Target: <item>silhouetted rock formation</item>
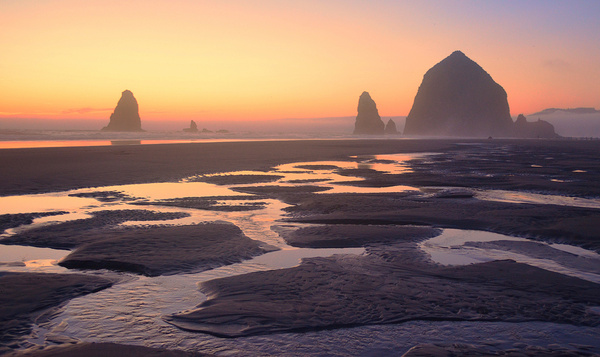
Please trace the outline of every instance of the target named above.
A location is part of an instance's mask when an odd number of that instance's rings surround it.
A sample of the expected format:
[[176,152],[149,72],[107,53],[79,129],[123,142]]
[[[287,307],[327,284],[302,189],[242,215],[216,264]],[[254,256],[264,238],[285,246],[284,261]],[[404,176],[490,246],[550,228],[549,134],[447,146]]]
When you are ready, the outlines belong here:
[[141,127],[141,121],[138,110],[138,104],[131,91],[125,89],[114,111],[111,115],[109,124],[101,130],[105,131],[143,131]]
[[355,123],[355,128],[353,134],[370,134],[379,135],[384,134],[384,124],[379,115],[375,102],[371,98],[368,92],[364,91],[359,98],[358,111]]
[[528,122],[526,118],[523,114],[519,114],[515,123],[514,126],[513,136],[523,138],[556,138],[560,137],[555,131],[554,126],[550,123],[546,121],[539,119],[535,122]]
[[426,72],[416,95],[413,106],[406,120],[404,135],[462,136],[481,137],[510,135],[513,123],[510,115],[506,91],[493,80],[491,76],[476,63],[459,51],[456,51]]
[[398,134],[397,128],[395,122],[391,119],[389,119],[389,120],[385,126],[385,134],[389,134],[391,135]]
[[193,133],[198,132],[197,124],[196,124],[194,120],[191,120],[189,128],[184,128],[183,131],[186,132],[191,132]]

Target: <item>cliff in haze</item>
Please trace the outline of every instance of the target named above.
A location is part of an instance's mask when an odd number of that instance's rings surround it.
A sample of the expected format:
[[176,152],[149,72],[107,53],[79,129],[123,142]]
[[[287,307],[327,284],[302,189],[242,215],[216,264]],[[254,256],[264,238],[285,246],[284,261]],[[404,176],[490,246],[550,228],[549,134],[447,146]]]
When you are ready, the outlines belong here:
[[548,108],[538,112],[531,114],[532,115],[546,115],[553,114],[557,112],[563,112],[569,114],[595,114],[600,113],[600,110],[596,110],[595,108],[591,107],[581,107],[577,108]]
[[364,91],[360,96],[358,106],[358,112],[355,123],[355,128],[353,134],[359,134],[380,135],[384,134],[384,124],[377,110],[376,104],[370,96],[368,92]]
[[101,130],[106,131],[143,131],[141,127],[141,120],[139,114],[139,110],[137,101],[130,90],[124,90],[113,113],[111,114],[109,124]]
[[394,134],[398,134],[396,123],[391,119],[390,118],[385,126],[385,134],[394,135]]
[[542,121],[550,123],[561,136],[568,137],[591,137],[600,138],[600,111],[592,107],[575,107],[570,109],[556,108],[550,108],[528,115],[528,118],[542,119]]
[[427,71],[419,88],[411,110],[407,118],[404,131],[405,135],[461,136],[474,137],[503,136],[510,136],[513,124],[510,114],[506,91],[482,68],[460,51],[456,51]]
[[546,121],[539,119],[533,122],[528,122],[526,118],[522,113],[517,118],[516,122],[514,123],[513,134],[514,137],[525,138],[556,138],[560,137],[555,131],[554,126],[550,123]]

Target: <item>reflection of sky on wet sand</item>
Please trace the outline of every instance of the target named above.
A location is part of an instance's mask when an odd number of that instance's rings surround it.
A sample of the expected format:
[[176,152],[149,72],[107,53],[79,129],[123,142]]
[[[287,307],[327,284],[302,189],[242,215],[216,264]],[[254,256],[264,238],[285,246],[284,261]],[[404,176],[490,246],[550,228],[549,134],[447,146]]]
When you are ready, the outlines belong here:
[[400,185],[388,187],[364,187],[339,184],[344,183],[358,182],[364,180],[359,177],[338,174],[338,170],[372,170],[387,174],[399,174],[411,171],[405,162],[413,158],[413,156],[404,154],[397,155],[384,155],[353,157],[354,161],[327,161],[305,162],[281,165],[275,168],[275,173],[285,175],[285,178],[280,181],[283,185],[288,185],[293,186],[304,181],[308,184],[313,185],[331,188],[322,192],[319,194],[347,193],[390,193],[408,191],[418,191],[419,189],[415,187]]
[[68,269],[57,266],[57,262],[71,252],[67,250],[63,250],[47,248],[41,248],[25,246],[20,246],[4,245],[0,244],[0,270],[8,271],[27,272],[37,272],[37,271],[50,273],[51,272],[66,272]]
[[[335,171],[339,169],[355,169],[359,166],[356,162],[337,161],[326,161],[322,162],[305,162],[281,165],[275,168],[274,173],[278,174],[285,175],[284,179],[280,180],[281,183],[291,186],[295,186],[299,183],[286,183],[292,181],[300,182],[304,180],[311,180],[316,181],[308,184],[317,185],[325,183],[329,186],[337,182],[350,181],[360,181],[360,178],[339,175]],[[307,168],[314,165],[315,169],[309,169]]]
[[420,191],[418,188],[410,186],[403,186],[403,185],[384,187],[360,187],[348,185],[336,185],[329,190],[317,193],[318,194],[325,194],[348,193],[395,193],[409,191]]
[[[120,145],[139,145],[162,144],[189,143],[197,142],[200,140],[161,140],[157,139],[153,140],[129,140],[123,139],[113,140],[107,139],[105,140],[42,140],[16,141],[0,141],[0,149],[36,148],[47,148],[70,147],[86,147]],[[202,140],[202,142],[207,142],[208,140]],[[217,140],[210,140],[213,141],[219,141]]]
[[28,247],[8,245],[0,245],[0,262],[19,261],[23,262],[38,259],[59,259],[65,256],[70,251],[66,250],[62,250],[46,248]]
[[583,248],[565,244],[552,243],[554,244],[549,244],[552,248],[560,250],[580,256],[585,257],[593,258],[595,259],[599,259],[599,265],[600,263],[600,254],[597,253]]
[[231,196],[244,196],[245,194],[235,192],[228,188],[207,183],[201,182],[166,182],[162,183],[154,183],[114,186],[103,187],[103,191],[117,191],[136,198],[148,198],[154,200],[169,199],[191,197]]
[[[575,268],[565,266],[559,255],[549,256],[545,259],[536,258],[526,254],[514,252],[509,249],[504,250],[496,249],[488,249],[465,245],[468,242],[487,242],[502,241],[529,242],[530,240],[523,238],[512,237],[500,234],[482,231],[478,231],[451,229],[444,229],[441,235],[427,240],[419,244],[420,248],[429,255],[433,262],[444,265],[463,265],[486,262],[496,260],[504,260],[509,259],[559,273],[591,281],[600,284],[600,274],[579,270]],[[600,267],[600,256],[594,252],[581,248],[567,245],[553,245],[537,242],[541,245],[546,245],[558,250],[565,251],[585,258],[596,259]]]
[[91,206],[86,207],[88,213],[82,211],[70,213],[41,217],[33,219],[32,223],[28,225],[22,225],[18,227],[6,229],[3,233],[0,233],[0,239],[4,237],[16,234],[29,229],[36,228],[44,226],[66,222],[79,219],[85,219],[93,217],[90,213],[94,211]]
[[551,204],[576,207],[591,208],[600,208],[600,199],[591,199],[585,198],[554,195],[540,194],[525,192],[518,192],[499,190],[476,190],[476,198],[483,200],[498,201],[502,202],[515,203]]
[[72,211],[76,211],[81,210],[88,206],[92,206],[98,204],[97,200],[90,198],[86,198],[70,197],[63,192],[58,193],[40,194],[33,195],[11,196],[0,197],[0,214],[17,214],[22,213],[45,212]]
[[[143,205],[144,201],[156,203],[161,200],[194,197],[206,197],[215,198],[219,206],[252,204],[257,202],[252,195],[234,191],[230,188],[242,186],[266,186],[270,185],[285,186],[317,185],[330,188],[327,193],[378,192],[396,192],[417,189],[409,186],[398,186],[381,188],[367,187],[355,187],[336,184],[340,182],[361,181],[363,178],[339,175],[337,170],[370,169],[388,173],[398,173],[408,171],[405,161],[413,157],[409,155],[382,155],[374,156],[355,157],[348,161],[303,162],[280,165],[270,172],[258,171],[244,171],[215,174],[206,176],[247,175],[279,175],[284,177],[271,182],[253,184],[219,185],[203,182],[201,176],[182,179],[180,182],[168,182],[100,187],[42,194],[0,197],[0,214],[49,212],[64,213],[51,216],[35,218],[32,224],[6,230],[3,235],[11,235],[29,229],[79,219],[90,218],[94,212],[106,210],[138,210],[142,209],[164,212],[186,212],[189,216],[184,218],[162,221],[130,221],[119,224],[123,226],[184,225],[223,220],[235,224],[249,237],[277,247],[284,248],[285,252],[268,254],[263,259],[273,259],[275,266],[292,266],[298,263],[300,258],[312,256],[325,256],[346,251],[342,249],[319,250],[311,249],[291,249],[270,227],[283,215],[283,210],[287,205],[275,199],[260,199],[265,203],[264,208],[246,211],[221,211],[154,205]],[[11,246],[0,259],[0,263],[27,262],[26,267],[35,270],[46,267],[50,269],[57,260],[65,256],[67,252],[40,248]],[[218,197],[240,197],[236,200],[219,200]],[[315,166],[311,170],[303,167]],[[289,182],[298,179],[302,182]]]
[[318,249],[306,248],[290,248],[268,253],[262,255],[252,259],[248,263],[261,264],[272,269],[277,269],[290,268],[299,265],[304,258],[319,257],[326,257],[338,254],[348,254],[359,255],[365,252],[365,248],[322,248]]
[[[354,193],[390,193],[420,190],[414,187],[400,185],[388,187],[357,187],[348,184],[364,180],[360,177],[347,176],[348,172],[367,169],[390,174],[397,174],[410,171],[407,161],[429,154],[392,154],[390,155],[360,156],[350,157],[348,161],[325,161],[299,162],[280,165],[269,171],[244,171],[213,174],[206,177],[247,176],[248,182],[252,182],[252,176],[278,175],[268,182],[219,185],[202,182],[202,176],[195,176],[183,179],[179,182],[154,183],[101,187],[46,194],[0,197],[0,214],[44,212],[67,212],[65,214],[36,218],[32,224],[8,230],[3,235],[9,235],[23,230],[77,219],[88,218],[95,212],[105,210],[137,210],[142,209],[164,212],[186,212],[188,217],[164,221],[129,221],[120,224],[124,226],[177,225],[197,224],[201,222],[223,220],[237,225],[251,238],[282,248],[288,245],[269,227],[282,217],[283,210],[287,205],[275,199],[260,199],[264,204],[263,208],[243,211],[210,210],[156,205],[160,200],[196,197],[210,197],[220,206],[235,206],[252,205],[257,203],[253,195],[233,191],[232,188],[243,186],[282,186],[287,187],[307,185],[325,187],[329,189],[317,194]],[[482,199],[520,203],[539,203],[600,208],[600,200],[578,198],[496,190],[476,190],[476,198]],[[471,254],[462,254],[463,263],[490,260]],[[155,203],[152,205],[143,205],[145,201]],[[230,200],[226,198],[234,196],[240,199]],[[346,170],[344,175],[338,174],[342,170]],[[104,199],[108,193],[110,200]],[[97,195],[98,199],[89,196]],[[80,197],[70,195],[85,195]],[[455,256],[451,259],[459,259]]]
[[[213,197],[222,205],[240,205],[253,203],[252,196],[229,189],[241,186],[289,186],[314,185],[332,188],[319,194],[373,192],[400,192],[417,189],[409,186],[378,187],[355,187],[338,183],[364,180],[359,177],[339,175],[337,170],[370,169],[385,173],[396,174],[409,171],[405,163],[415,155],[402,154],[355,157],[348,161],[306,162],[281,165],[270,171],[245,171],[216,174],[207,176],[240,175],[280,175],[284,177],[271,182],[254,184],[218,185],[197,181],[203,177],[191,177],[177,182],[101,187],[38,195],[0,197],[0,213],[67,212],[66,214],[36,218],[32,224],[8,230],[7,235],[24,229],[89,217],[96,211],[109,210],[149,210],[163,212],[186,212],[188,217],[164,221],[130,221],[119,224],[128,227],[155,225],[183,225],[222,220],[235,224],[249,237],[282,249],[246,261],[202,272],[149,278],[136,276],[109,289],[72,300],[49,322],[35,326],[30,342],[42,344],[47,336],[67,336],[88,341],[138,344],[142,341],[148,341],[156,347],[187,348],[194,346],[206,351],[222,352],[227,343],[220,339],[179,330],[162,322],[161,316],[194,307],[205,299],[195,284],[212,279],[260,271],[292,267],[298,265],[303,258],[329,256],[335,254],[364,254],[364,248],[327,249],[290,248],[271,227],[282,217],[286,204],[276,199],[259,199],[266,204],[264,208],[247,211],[219,211],[168,206],[131,204],[187,197]],[[486,249],[465,245],[470,241],[526,240],[492,233],[446,229],[441,236],[420,243],[420,247],[431,256],[432,260],[442,264],[466,264],[501,259],[510,259],[594,281],[600,281],[597,275],[563,267],[560,262],[549,259],[536,259],[523,255],[502,250]],[[55,264],[69,251],[19,246],[0,246],[0,270],[17,271],[68,272]],[[541,203],[577,205],[585,201],[557,196],[525,194],[503,191],[477,191],[476,198],[522,202],[536,200]],[[283,345],[292,341],[303,341],[309,334],[291,334],[240,339],[230,344],[229,351],[239,351],[239,344],[262,351],[279,348],[279,344],[270,342],[274,339],[288,339]],[[369,331],[374,328],[391,329],[396,327],[367,327],[326,332],[337,336],[337,342],[356,331]],[[577,247],[551,245],[555,248],[594,258],[596,254]],[[115,195],[109,200],[103,200],[101,194],[112,191],[126,196]],[[81,194],[98,194],[99,199],[68,195]],[[398,331],[391,334],[391,341],[397,341]],[[319,165],[310,170],[304,165]],[[94,274],[116,274],[104,271]],[[369,338],[369,332],[359,338]],[[241,199],[227,199],[231,195]],[[132,275],[117,273],[122,277]]]

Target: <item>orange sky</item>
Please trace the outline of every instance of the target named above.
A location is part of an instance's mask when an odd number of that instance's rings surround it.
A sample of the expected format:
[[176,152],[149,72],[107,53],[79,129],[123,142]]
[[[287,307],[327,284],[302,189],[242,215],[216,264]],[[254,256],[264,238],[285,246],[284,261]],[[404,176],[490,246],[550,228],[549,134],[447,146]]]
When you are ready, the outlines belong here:
[[358,98],[362,91],[369,91],[383,116],[407,115],[424,72],[455,50],[460,50],[483,67],[507,91],[512,114],[529,113],[549,107],[600,106],[600,27],[596,18],[600,11],[600,2],[592,1],[382,1],[288,1],[278,0],[230,1],[174,0],[167,1],[77,0],[2,0],[0,4],[0,117],[107,119],[124,89],[130,89],[138,99],[142,120],[222,120],[329,117],[355,115]]

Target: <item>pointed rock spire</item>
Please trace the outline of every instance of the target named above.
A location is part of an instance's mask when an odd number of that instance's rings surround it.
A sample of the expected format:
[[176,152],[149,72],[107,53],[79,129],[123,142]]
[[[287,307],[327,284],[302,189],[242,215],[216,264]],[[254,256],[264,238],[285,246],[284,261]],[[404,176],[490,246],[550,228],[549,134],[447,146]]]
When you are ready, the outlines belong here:
[[379,115],[376,104],[370,96],[368,92],[364,91],[360,96],[358,106],[358,112],[355,123],[354,134],[371,134],[380,135],[384,133],[384,124]]
[[141,127],[141,121],[138,110],[138,104],[132,92],[126,89],[122,94],[113,113],[111,114],[109,124],[101,130],[106,131],[143,131]]

